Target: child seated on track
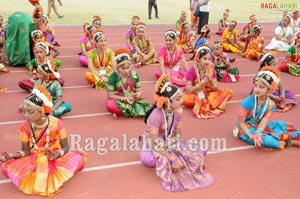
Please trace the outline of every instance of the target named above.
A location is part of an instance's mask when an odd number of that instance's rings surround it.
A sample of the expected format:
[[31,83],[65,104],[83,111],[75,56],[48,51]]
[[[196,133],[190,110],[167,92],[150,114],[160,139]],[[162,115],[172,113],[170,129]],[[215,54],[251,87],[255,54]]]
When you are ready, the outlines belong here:
[[223,14],[223,18],[219,20],[218,27],[218,32],[216,32],[216,34],[221,35],[222,35],[226,28],[227,28],[229,19],[228,20],[230,11],[229,9],[225,9],[225,12]]
[[255,77],[253,93],[242,101],[238,116],[238,120],[235,127],[233,131],[233,136],[239,138],[245,142],[258,148],[264,147],[269,148],[274,148],[283,149],[288,147],[292,145],[300,147],[300,133],[295,125],[281,120],[269,121],[276,107],[275,102],[268,97],[271,93],[273,93],[278,84],[279,72],[274,67],[270,67],[266,66],[261,69]]
[[68,141],[66,131],[61,120],[50,115],[50,112],[53,106],[52,99],[50,95],[45,88],[41,86],[37,86],[30,95],[26,97],[21,107],[26,119],[20,126],[20,133],[22,148],[20,151],[13,153],[2,152],[3,156],[0,157],[0,164],[2,161],[2,171],[4,175],[8,177],[15,186],[26,194],[30,194],[49,197],[60,191],[64,184],[72,178],[75,174],[83,169],[86,159],[86,153],[79,151],[73,151],[69,149]]
[[135,62],[136,62],[135,67],[139,68],[139,67],[150,64],[157,63],[156,57],[156,53],[150,38],[149,37],[146,33],[146,25],[145,23],[140,21],[140,22],[137,23],[136,32],[137,30],[137,35],[133,40],[132,42],[136,52],[133,54],[133,58]]
[[119,116],[132,117],[136,117],[145,116],[147,111],[151,108],[150,102],[146,99],[142,97],[141,84],[140,79],[138,73],[130,68],[131,63],[130,58],[130,53],[129,49],[125,48],[115,49],[115,57],[117,68],[109,77],[107,84],[107,93],[108,99],[106,105],[108,111],[112,113],[115,119]]
[[205,188],[211,186],[214,181],[214,177],[209,173],[204,170],[204,156],[206,155],[206,151],[201,150],[202,146],[198,146],[192,150],[188,147],[192,144],[188,139],[187,141],[181,140],[183,117],[182,100],[182,92],[180,88],[168,82],[166,75],[162,75],[155,85],[155,97],[156,103],[149,111],[145,117],[146,129],[141,139],[143,145],[139,155],[142,162],[146,167],[155,168],[156,173],[161,180],[161,185],[166,191],[177,192],[194,189]]
[[230,60],[227,54],[228,53],[223,52],[222,46],[220,41],[218,40],[216,40],[212,48],[213,52],[212,57],[212,62],[217,74],[217,80],[221,82],[228,83],[234,83],[239,81],[240,77],[238,68],[231,68],[230,65]]
[[266,46],[265,47],[266,50],[285,51],[287,51],[290,46],[292,45],[293,41],[293,31],[289,25],[291,21],[291,16],[287,14],[282,17],[282,25],[276,27],[275,30],[275,35],[272,39],[270,43]]
[[[56,70],[61,65],[61,61],[60,60],[49,57],[49,49],[47,43],[43,41],[37,40],[34,46],[34,52],[35,58],[33,59],[28,63],[27,63],[26,67],[28,70],[28,79],[26,80],[21,80],[19,83],[20,88],[30,92],[33,89],[34,85],[38,78],[37,74],[37,70],[38,66],[49,63]],[[61,86],[65,85],[64,84],[64,80],[60,77],[56,80],[58,80]]]

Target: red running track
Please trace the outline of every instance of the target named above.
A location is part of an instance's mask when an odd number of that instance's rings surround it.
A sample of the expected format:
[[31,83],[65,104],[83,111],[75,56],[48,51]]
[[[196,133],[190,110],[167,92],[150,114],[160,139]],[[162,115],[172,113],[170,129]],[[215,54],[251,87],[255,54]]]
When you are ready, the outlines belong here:
[[[300,161],[298,148],[291,148],[284,150],[264,151],[256,149],[232,137],[231,132],[236,121],[239,107],[241,100],[249,94],[253,77],[259,66],[258,62],[244,59],[238,55],[229,54],[237,60],[231,66],[239,68],[241,75],[240,82],[231,84],[219,83],[220,87],[227,87],[234,90],[234,97],[227,107],[227,112],[216,119],[208,120],[198,120],[193,118],[191,111],[187,109],[184,114],[183,139],[195,138],[204,143],[205,139],[211,140],[208,145],[212,149],[212,139],[217,138],[224,139],[223,146],[225,150],[221,151],[211,150],[206,159],[206,169],[215,176],[215,184],[207,189],[201,189],[177,193],[170,193],[163,190],[154,169],[145,168],[139,161],[139,151],[129,151],[128,147],[130,138],[136,138],[143,132],[144,124],[141,118],[119,118],[115,121],[105,108],[106,96],[106,91],[98,91],[90,87],[83,77],[87,69],[80,66],[78,61],[79,41],[82,35],[82,27],[56,27],[57,40],[63,45],[58,49],[62,52],[59,57],[63,62],[59,72],[66,81],[64,88],[64,100],[71,103],[73,110],[62,118],[69,135],[69,142],[81,136],[80,146],[88,151],[88,159],[85,169],[74,177],[70,182],[66,183],[61,193],[56,194],[53,198],[79,198],[107,198],[111,199],[128,198],[150,198],[181,198],[238,199],[261,198],[280,199],[284,198],[298,199],[300,194],[299,184],[300,178],[299,167]],[[8,88],[7,92],[0,95],[0,101],[2,105],[0,117],[0,151],[13,152],[19,150],[20,146],[18,128],[24,117],[17,112],[17,108],[22,102],[27,94],[19,88],[17,82],[28,77],[25,68],[17,68],[9,67],[11,72],[6,74],[0,74],[0,86]],[[144,96],[153,101],[155,79],[153,73],[159,64],[154,64],[138,69],[143,85],[142,89]],[[114,49],[123,46],[125,42],[125,34],[129,26],[104,26],[108,39],[108,46]],[[0,198],[40,198],[36,196],[27,196],[20,191],[0,173]],[[147,31],[157,51],[164,45],[164,32],[174,25],[148,25]],[[300,84],[298,78],[287,74],[282,74],[282,79],[286,88],[295,92],[299,101]],[[272,119],[283,119],[294,123],[299,126],[299,105],[287,113],[275,113]],[[262,27],[266,45],[270,42],[276,23],[264,23]],[[120,151],[110,150],[113,146],[109,141],[105,144],[97,143],[106,138],[113,142],[116,138],[123,140]],[[213,33],[210,42],[220,37]],[[284,53],[277,53],[280,62],[284,56]],[[212,29],[217,30],[216,25],[212,25]],[[72,144],[73,149],[79,146]],[[243,24],[239,24],[239,31],[243,25]],[[194,62],[189,62],[190,66]]]

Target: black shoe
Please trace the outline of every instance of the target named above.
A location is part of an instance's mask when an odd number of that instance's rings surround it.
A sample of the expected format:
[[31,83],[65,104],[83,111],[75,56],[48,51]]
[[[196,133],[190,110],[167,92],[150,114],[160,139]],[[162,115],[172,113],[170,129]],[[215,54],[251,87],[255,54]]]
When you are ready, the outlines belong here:
[[64,17],[65,16],[60,15],[62,16],[57,17],[60,19]]
[[156,16],[157,19],[160,19],[158,18],[160,17]]
[[151,19],[151,17],[147,18],[150,19]]

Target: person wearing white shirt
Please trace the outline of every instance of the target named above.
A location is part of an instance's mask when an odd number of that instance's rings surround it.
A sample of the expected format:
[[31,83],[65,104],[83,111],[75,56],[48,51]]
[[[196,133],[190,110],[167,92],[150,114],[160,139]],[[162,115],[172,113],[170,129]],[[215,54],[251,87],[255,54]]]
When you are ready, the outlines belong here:
[[[208,24],[209,18],[209,12],[211,7],[210,2],[210,0],[199,0],[198,7],[199,11],[199,15],[198,26],[197,34],[200,34],[201,30],[201,29],[203,26]],[[192,1],[191,3],[192,0],[189,0],[191,6]]]

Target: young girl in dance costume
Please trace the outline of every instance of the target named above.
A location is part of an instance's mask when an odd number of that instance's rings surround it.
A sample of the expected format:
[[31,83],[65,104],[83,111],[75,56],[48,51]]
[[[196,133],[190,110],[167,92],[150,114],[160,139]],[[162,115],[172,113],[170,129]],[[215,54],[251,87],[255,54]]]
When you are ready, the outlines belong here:
[[206,155],[206,151],[201,150],[202,145],[192,150],[188,147],[191,146],[191,142],[181,140],[180,137],[182,133],[183,116],[182,101],[182,93],[180,88],[168,82],[166,75],[162,75],[155,85],[155,98],[156,102],[154,106],[150,109],[145,118],[146,127],[145,132],[141,138],[143,143],[140,157],[143,164],[147,167],[154,168],[156,169],[156,173],[161,180],[161,185],[166,191],[177,192],[194,189],[205,188],[212,185],[214,181],[214,179],[212,175],[204,170],[204,156]]
[[79,151],[71,151],[69,148],[66,131],[61,120],[50,115],[53,105],[51,96],[45,88],[39,85],[32,92],[24,101],[21,107],[26,119],[20,126],[20,133],[22,150],[12,153],[2,152],[3,156],[0,158],[0,162],[4,162],[2,165],[2,171],[4,175],[8,177],[15,186],[26,194],[32,194],[49,197],[60,191],[65,182],[69,181],[75,174],[83,169],[86,158],[86,153]]
[[278,83],[279,73],[277,69],[273,67],[265,66],[258,73],[255,78],[254,85],[254,89],[252,95],[247,97],[242,101],[238,116],[238,120],[235,127],[233,131],[233,136],[239,138],[250,145],[254,145],[258,148],[264,147],[269,148],[276,148],[283,149],[291,145],[300,146],[300,133],[295,125],[281,120],[271,121],[270,119],[272,115],[276,108],[276,106],[273,100],[269,98],[269,95],[273,93]]

